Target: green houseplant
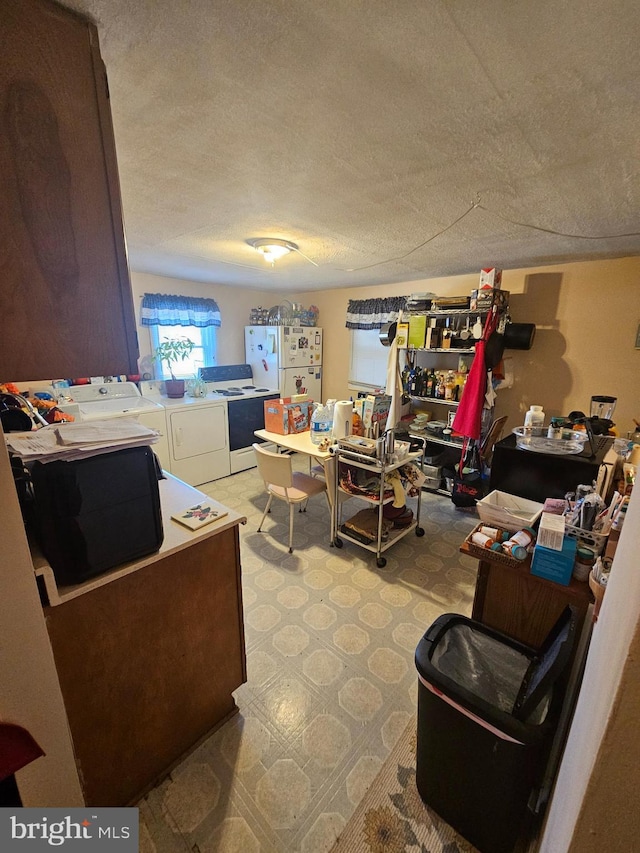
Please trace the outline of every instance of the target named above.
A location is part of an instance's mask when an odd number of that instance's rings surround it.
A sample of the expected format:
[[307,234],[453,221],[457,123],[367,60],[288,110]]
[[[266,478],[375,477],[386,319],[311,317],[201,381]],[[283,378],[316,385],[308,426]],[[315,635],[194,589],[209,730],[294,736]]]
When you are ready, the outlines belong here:
[[172,366],[173,364],[186,359],[190,354],[195,346],[195,342],[187,337],[181,337],[179,338],[164,338],[155,350],[153,357],[154,360],[166,363],[166,364],[172,379],[165,381],[167,396],[171,398],[179,398],[184,396],[185,390],[185,383],[184,379],[177,379],[174,374]]

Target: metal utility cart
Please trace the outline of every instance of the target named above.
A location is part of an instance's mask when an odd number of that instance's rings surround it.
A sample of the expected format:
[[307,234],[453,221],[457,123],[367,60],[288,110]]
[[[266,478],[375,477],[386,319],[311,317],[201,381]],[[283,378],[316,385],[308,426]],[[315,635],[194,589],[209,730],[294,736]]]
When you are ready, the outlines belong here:
[[[421,489],[418,489],[416,514],[411,523],[406,527],[390,530],[387,539],[383,542],[384,505],[392,503],[394,497],[388,494],[389,487],[385,485],[385,476],[409,463],[421,460],[424,450],[407,453],[399,459],[393,453],[389,458],[383,453],[381,458],[366,452],[344,447],[338,444],[334,451],[336,465],[335,488],[332,517],[332,542],[338,548],[343,547],[343,539],[358,545],[376,554],[376,563],[379,568],[386,566],[386,559],[381,555],[396,542],[414,530],[417,537],[424,536],[424,530],[420,525]],[[346,495],[359,498],[377,508],[377,534],[372,542],[368,542],[349,533],[342,522],[343,501],[341,495]],[[369,493],[354,493],[342,487],[341,481],[345,466],[366,471],[378,480],[378,491],[373,490]]]

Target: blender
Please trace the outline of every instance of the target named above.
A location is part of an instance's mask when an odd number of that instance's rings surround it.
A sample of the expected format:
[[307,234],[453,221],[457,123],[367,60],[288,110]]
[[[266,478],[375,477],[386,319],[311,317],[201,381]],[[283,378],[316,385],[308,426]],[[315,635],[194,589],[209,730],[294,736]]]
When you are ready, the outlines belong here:
[[590,419],[593,432],[596,435],[606,435],[610,429],[614,424],[611,418],[615,409],[617,398],[612,396],[597,395],[591,397]]
[[616,405],[617,399],[615,396],[591,396],[591,403],[590,416],[599,418],[600,419],[611,420]]

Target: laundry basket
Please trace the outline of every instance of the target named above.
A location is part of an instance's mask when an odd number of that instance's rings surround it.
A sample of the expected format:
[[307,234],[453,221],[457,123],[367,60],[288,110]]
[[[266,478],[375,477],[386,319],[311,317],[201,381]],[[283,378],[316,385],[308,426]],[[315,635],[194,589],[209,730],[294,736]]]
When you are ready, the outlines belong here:
[[575,640],[577,610],[567,607],[538,651],[476,621],[457,614],[444,614],[433,623],[417,646],[415,660],[419,678],[416,771],[416,786],[423,802],[483,853],[509,853],[517,840],[531,794],[541,782],[557,725],[566,687],[566,678]]

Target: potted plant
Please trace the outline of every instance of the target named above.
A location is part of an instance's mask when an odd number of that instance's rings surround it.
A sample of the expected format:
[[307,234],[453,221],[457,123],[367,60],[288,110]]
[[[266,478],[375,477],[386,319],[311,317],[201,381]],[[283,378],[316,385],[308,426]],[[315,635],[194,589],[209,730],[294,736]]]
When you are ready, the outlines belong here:
[[174,374],[172,367],[173,364],[186,359],[193,350],[195,343],[187,337],[179,338],[165,338],[156,349],[154,354],[153,359],[161,362],[165,362],[172,378],[165,381],[167,396],[171,398],[180,398],[184,396],[185,390],[185,383],[184,379],[177,379]]

